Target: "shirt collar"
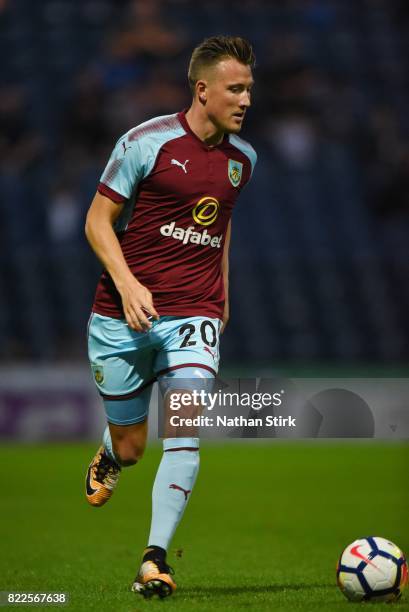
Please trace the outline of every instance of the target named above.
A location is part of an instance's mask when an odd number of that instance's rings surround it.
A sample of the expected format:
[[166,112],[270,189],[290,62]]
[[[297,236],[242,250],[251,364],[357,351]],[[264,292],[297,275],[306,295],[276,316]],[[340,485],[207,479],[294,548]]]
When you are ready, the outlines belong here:
[[192,136],[207,150],[211,150],[219,148],[223,146],[228,140],[228,134],[225,133],[222,141],[218,145],[210,146],[208,145],[196,135],[189,125],[189,124],[186,118],[186,113],[190,109],[186,108],[177,114],[177,116],[184,129]]

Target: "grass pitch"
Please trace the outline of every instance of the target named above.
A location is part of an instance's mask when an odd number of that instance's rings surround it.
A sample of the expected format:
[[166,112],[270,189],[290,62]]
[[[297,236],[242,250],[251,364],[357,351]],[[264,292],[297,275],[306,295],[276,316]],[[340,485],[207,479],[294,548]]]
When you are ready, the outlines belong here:
[[[71,600],[65,609],[90,611],[141,612],[149,610],[196,611],[248,609],[258,611],[350,610],[351,606],[335,585],[335,566],[341,550],[357,537],[374,534],[388,538],[409,552],[409,444],[358,443],[292,442],[271,441],[267,443],[233,443],[226,445],[202,445],[200,474],[183,521],[177,532],[168,556],[169,563],[175,568],[178,588],[174,596],[166,600],[145,600],[129,591],[149,531],[151,487],[161,454],[159,446],[150,447],[140,465],[124,470],[118,489],[108,505],[100,509],[89,508],[84,497],[84,473],[97,445],[4,446],[0,451],[3,481],[0,505],[0,590],[34,592],[68,592]],[[409,592],[394,607],[398,610],[409,609]],[[370,610],[385,610],[385,604],[370,605]]]

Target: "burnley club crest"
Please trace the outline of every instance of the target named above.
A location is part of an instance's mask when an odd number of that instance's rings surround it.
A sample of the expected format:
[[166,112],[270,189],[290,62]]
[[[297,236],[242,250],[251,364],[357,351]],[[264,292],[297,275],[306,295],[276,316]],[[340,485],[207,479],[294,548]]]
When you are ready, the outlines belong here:
[[242,172],[243,164],[233,159],[228,159],[228,173],[229,179],[231,183],[236,188],[240,183],[242,176]]
[[96,383],[102,385],[104,381],[104,373],[103,366],[95,364],[91,365]]

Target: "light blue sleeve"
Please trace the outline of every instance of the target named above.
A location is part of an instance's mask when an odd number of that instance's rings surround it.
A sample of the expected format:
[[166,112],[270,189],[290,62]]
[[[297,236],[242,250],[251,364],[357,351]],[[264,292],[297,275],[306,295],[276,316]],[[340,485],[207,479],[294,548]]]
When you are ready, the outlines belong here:
[[257,156],[256,152],[252,146],[248,142],[236,135],[230,133],[229,138],[230,143],[237,147],[241,152],[247,156],[250,161],[251,165],[251,176],[252,176],[257,160]]
[[143,156],[140,148],[140,144],[137,140],[129,141],[129,131],[117,141],[106,167],[99,181],[128,200],[130,198],[137,185],[144,175],[144,165]]
[[151,119],[130,130],[118,140],[107,165],[101,177],[100,182],[127,199],[129,199],[140,181],[150,173],[154,167],[157,156],[162,146],[168,141],[182,136],[186,133],[175,113],[171,115],[165,115]]

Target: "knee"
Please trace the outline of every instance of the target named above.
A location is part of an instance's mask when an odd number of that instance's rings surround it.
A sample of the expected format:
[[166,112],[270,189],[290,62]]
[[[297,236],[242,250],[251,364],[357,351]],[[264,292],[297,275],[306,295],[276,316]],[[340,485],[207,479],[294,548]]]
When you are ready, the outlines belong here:
[[121,465],[125,467],[135,465],[143,457],[144,451],[144,446],[137,444],[132,443],[131,441],[123,440],[114,445],[114,452],[116,457]]

